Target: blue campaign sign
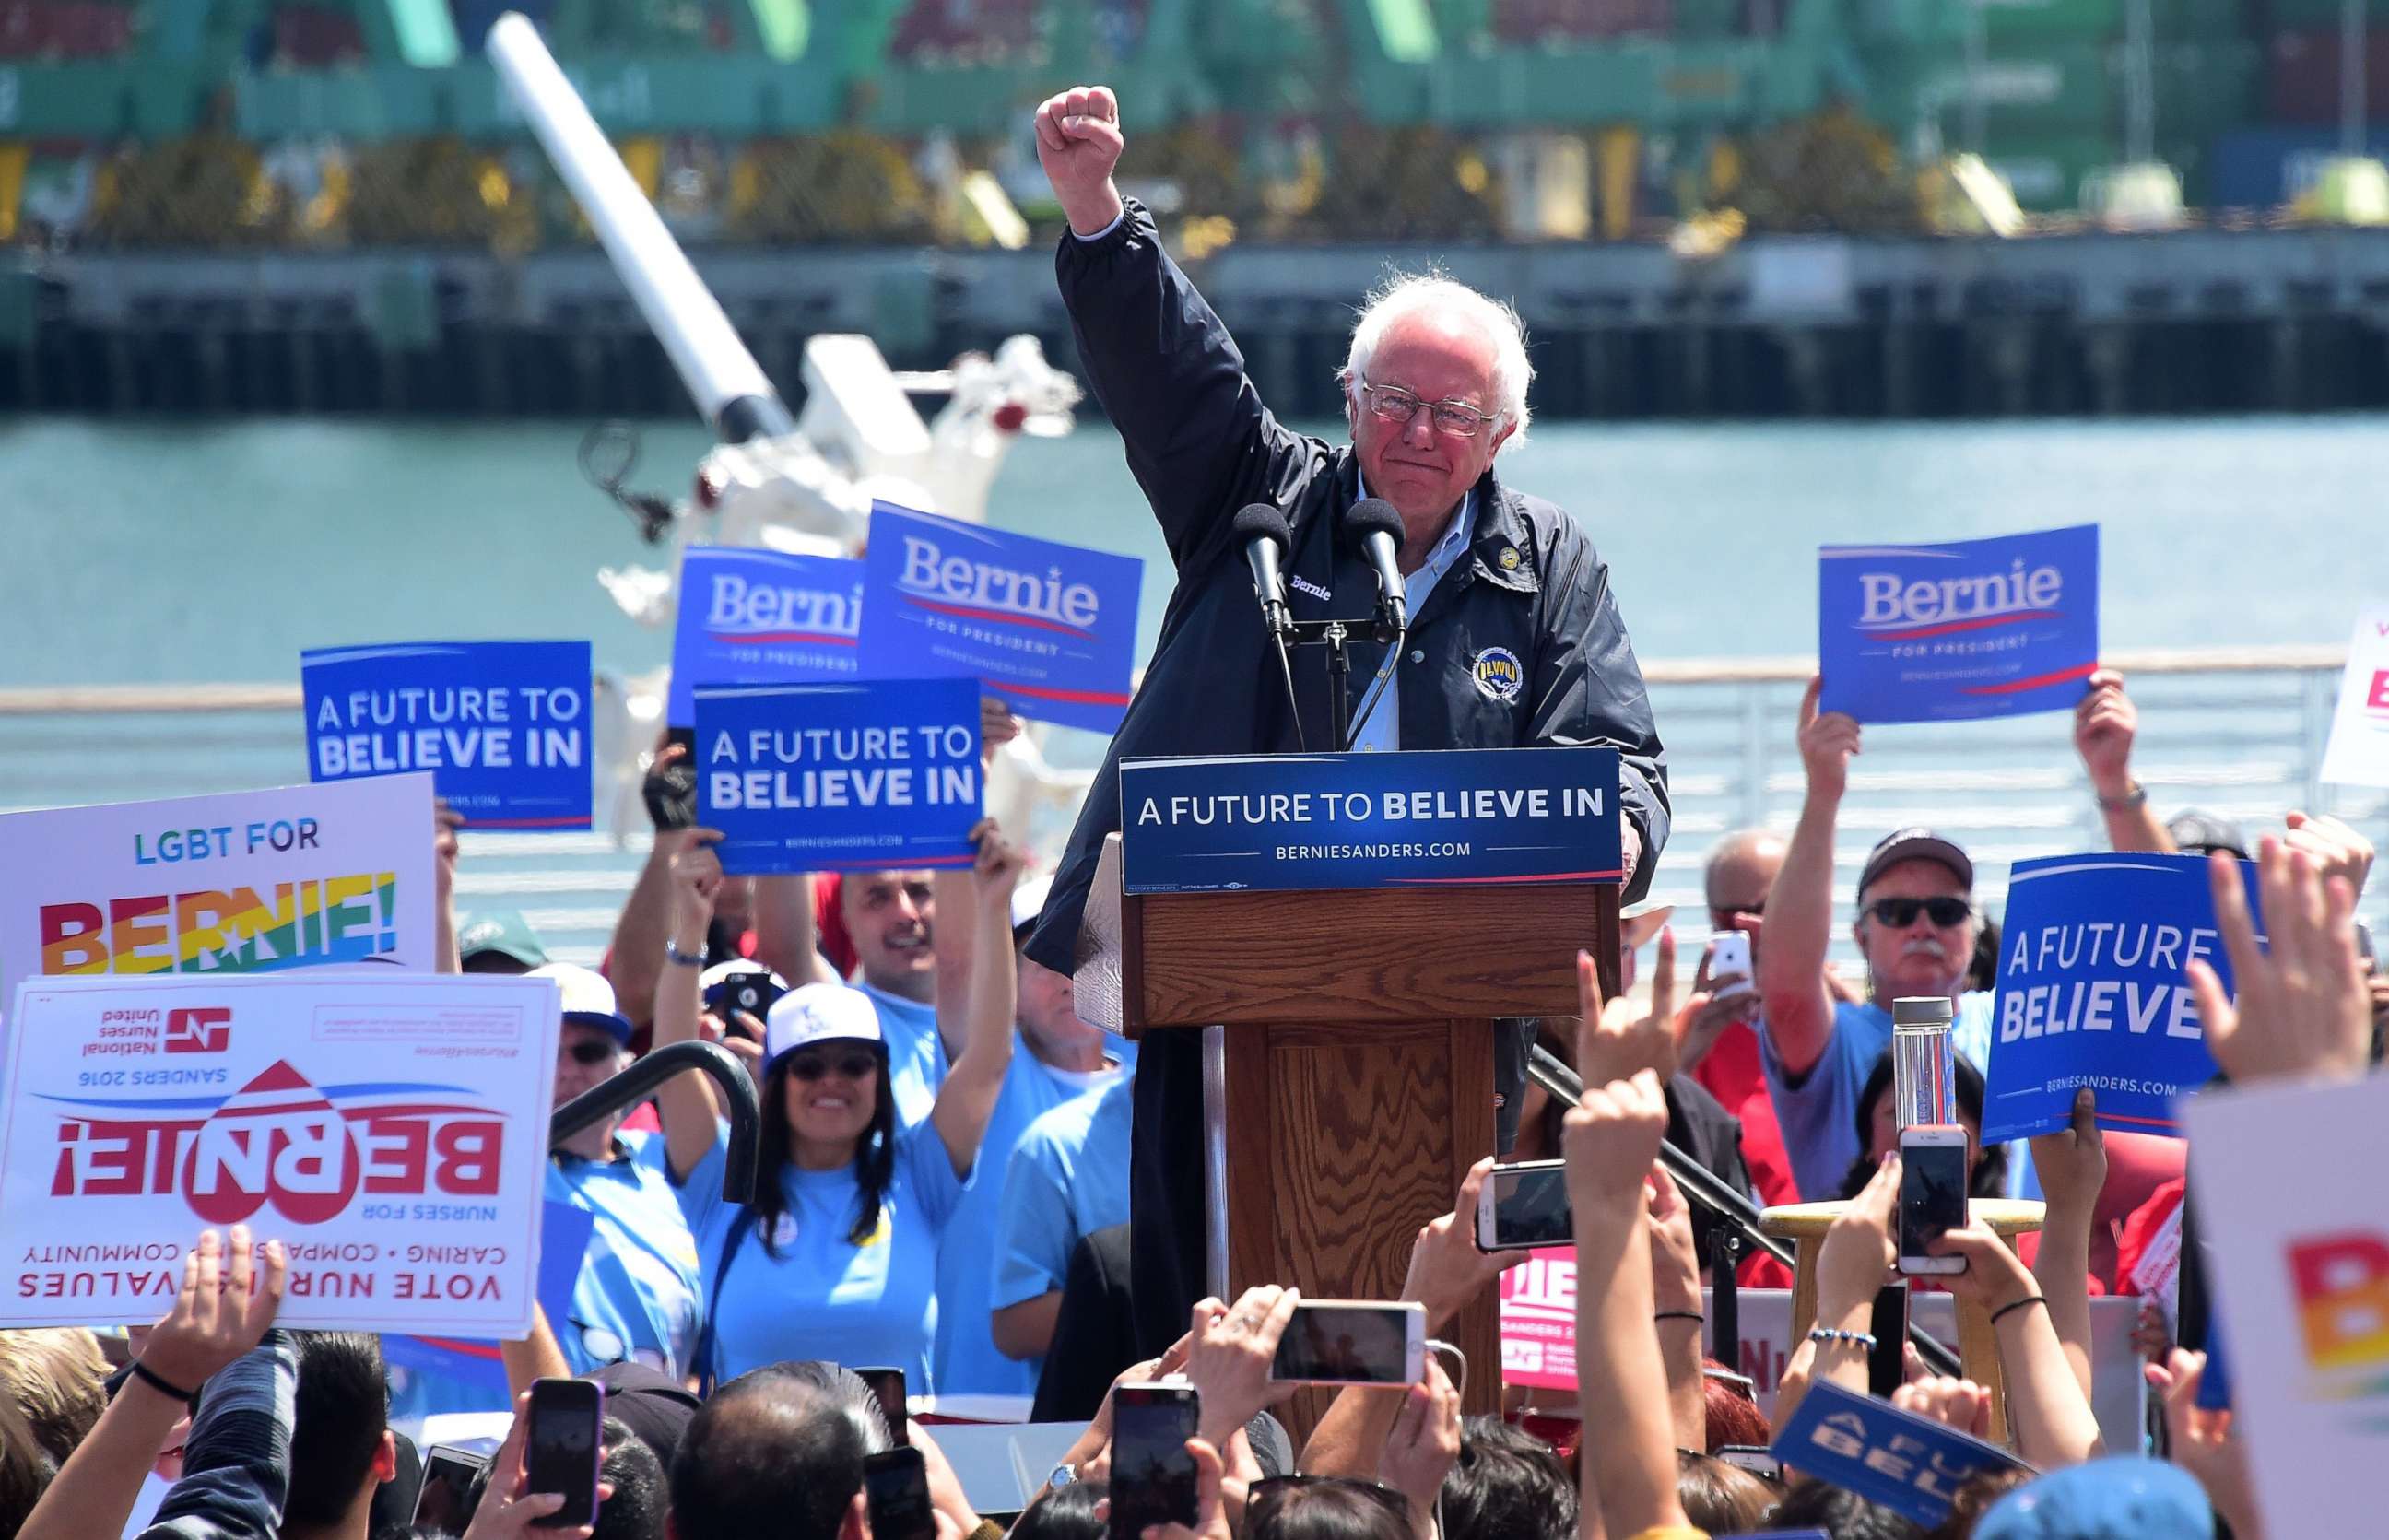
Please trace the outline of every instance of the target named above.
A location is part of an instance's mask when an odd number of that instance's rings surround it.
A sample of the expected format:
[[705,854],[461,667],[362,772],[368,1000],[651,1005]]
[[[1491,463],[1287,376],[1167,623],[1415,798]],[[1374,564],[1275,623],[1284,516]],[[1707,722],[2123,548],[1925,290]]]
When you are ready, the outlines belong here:
[[[2137,1132],[2176,1135],[2175,1101],[2196,1091],[2217,1074],[2185,970],[2192,959],[2206,961],[2229,990],[2232,974],[2217,929],[2205,857],[2143,854],[2090,854],[2015,862],[2003,917],[1983,1138],[1997,1142],[2051,1132],[2067,1126],[2076,1088],[2091,1087],[2101,1126]],[[2261,931],[2254,863],[2242,863],[2251,913]]]
[[690,546],[683,554],[667,712],[670,726],[694,725],[693,688],[701,684],[777,683],[860,677],[863,566],[860,560],[793,554],[747,547]]
[[969,865],[974,856],[968,835],[982,808],[978,685],[966,678],[762,686],[700,686],[694,692],[699,821],[722,832],[721,862],[730,873],[769,873]]
[[2098,659],[2099,527],[2086,526],[1927,546],[1822,546],[1820,553],[1820,710],[1846,712],[1863,722],[1902,722],[1999,717],[2073,707]]
[[1143,566],[1141,561],[874,503],[866,557],[862,648],[869,677],[971,676],[1024,717],[1105,732],[1118,729],[1130,698]]
[[[553,1330],[567,1330],[572,1297],[594,1228],[594,1214],[569,1203],[543,1199],[537,1290],[539,1303]],[[503,1407],[508,1387],[498,1343],[493,1340],[434,1338],[391,1333],[381,1338],[387,1361],[414,1371],[445,1377],[479,1391],[494,1391]]]
[[437,793],[479,830],[588,829],[592,822],[591,647],[587,642],[463,642],[306,650],[301,655],[302,687],[309,737],[311,779],[316,783],[428,770]]
[[1620,761],[1615,748],[1573,747],[1136,759],[1120,762],[1123,883],[1130,894],[1250,889],[1343,889],[1420,885],[1475,885],[1552,881],[1617,882],[1623,873],[1617,803]]
[[2031,1468],[2005,1450],[1934,1420],[1829,1381],[1818,1381],[1800,1399],[1790,1419],[1778,1432],[1770,1450],[1782,1464],[1897,1511],[1929,1529],[1947,1519],[1956,1491],[1979,1470]]

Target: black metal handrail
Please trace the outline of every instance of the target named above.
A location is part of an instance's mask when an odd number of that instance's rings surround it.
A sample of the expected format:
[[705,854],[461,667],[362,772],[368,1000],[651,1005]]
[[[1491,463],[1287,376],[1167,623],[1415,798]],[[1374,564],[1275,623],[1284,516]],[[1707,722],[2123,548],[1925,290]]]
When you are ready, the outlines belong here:
[[[1659,1160],[1685,1195],[1739,1235],[1744,1246],[1763,1252],[1787,1266],[1796,1266],[1793,1248],[1759,1228],[1760,1210],[1744,1195],[1735,1191],[1683,1151],[1663,1141]],[[1565,1105],[1574,1106],[1581,1099],[1581,1080],[1571,1068],[1540,1044],[1530,1046],[1528,1075]],[[1931,1334],[1911,1324],[1908,1337],[1933,1373],[1954,1377],[1961,1372],[1958,1355]]]
[[550,1129],[551,1150],[610,1114],[647,1099],[664,1083],[682,1072],[696,1071],[710,1075],[725,1104],[730,1128],[722,1190],[725,1202],[743,1204],[751,1200],[757,1177],[760,1107],[756,1089],[746,1069],[734,1055],[716,1044],[693,1040],[671,1044],[646,1054],[615,1076],[554,1111]]

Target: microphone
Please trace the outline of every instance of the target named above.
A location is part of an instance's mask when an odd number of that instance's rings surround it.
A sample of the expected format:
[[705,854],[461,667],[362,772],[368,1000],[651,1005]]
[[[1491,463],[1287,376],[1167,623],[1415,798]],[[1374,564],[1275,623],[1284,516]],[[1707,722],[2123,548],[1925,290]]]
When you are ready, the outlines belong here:
[[1354,503],[1343,515],[1342,529],[1346,541],[1371,566],[1381,592],[1376,641],[1389,643],[1407,629],[1406,589],[1398,566],[1398,555],[1404,530],[1400,517],[1391,504],[1381,499],[1367,498]]
[[1257,503],[1245,506],[1234,517],[1233,528],[1234,538],[1243,548],[1252,577],[1254,590],[1261,606],[1265,627],[1273,635],[1282,636],[1292,628],[1279,564],[1290,552],[1290,528],[1284,514],[1271,504]]

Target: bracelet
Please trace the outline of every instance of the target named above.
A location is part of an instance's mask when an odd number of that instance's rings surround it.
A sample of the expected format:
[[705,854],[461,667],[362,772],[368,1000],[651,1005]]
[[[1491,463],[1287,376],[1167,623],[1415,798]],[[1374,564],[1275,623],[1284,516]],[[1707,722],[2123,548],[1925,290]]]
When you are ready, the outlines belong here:
[[1877,1339],[1872,1333],[1836,1329],[1812,1328],[1808,1334],[1808,1341],[1820,1343],[1846,1343],[1860,1346],[1871,1354],[1877,1348]]
[[2111,798],[2102,795],[2096,798],[2097,805],[2102,811],[2120,812],[2131,810],[2145,806],[2149,797],[2145,787],[2134,780],[2129,784],[2129,789],[2123,796]]
[[692,954],[682,951],[678,947],[675,940],[668,939],[665,948],[665,955],[668,961],[682,966],[701,968],[705,963],[702,952]]
[[2018,1310],[2035,1305],[2047,1305],[2046,1296],[2035,1294],[2026,1296],[1993,1311],[1988,1318],[1990,1323],[1995,1326],[2002,1317]]
[[183,1389],[173,1385],[135,1358],[130,1361],[129,1368],[134,1376],[163,1395],[186,1405],[196,1397],[198,1392]]
[[1701,1312],[1692,1311],[1667,1310],[1655,1312],[1654,1321],[1681,1320],[1701,1323],[1706,1319]]

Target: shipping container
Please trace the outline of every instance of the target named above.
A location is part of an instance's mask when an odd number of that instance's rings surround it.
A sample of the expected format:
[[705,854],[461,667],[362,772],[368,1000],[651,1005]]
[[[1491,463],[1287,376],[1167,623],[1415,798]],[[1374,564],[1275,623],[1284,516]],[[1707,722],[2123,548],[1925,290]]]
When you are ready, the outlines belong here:
[[[2044,141],[2074,132],[2104,132],[2114,121],[2117,101],[2113,48],[2105,44],[2055,43],[1995,52],[1971,70],[1961,57],[1945,57],[1925,70],[1923,99],[1938,107],[1945,132],[1955,139],[1965,122],[1970,103],[1980,103],[1990,139],[2026,138]],[[1897,100],[1897,89],[1885,95]]]
[[[2331,124],[2338,122],[2341,111],[2341,38],[2336,30],[2279,33],[2271,39],[2267,64],[2266,105],[2270,119],[2285,124]],[[2366,40],[2367,120],[2389,117],[2389,29],[2369,32]]]
[[2033,212],[2068,211],[2077,208],[2081,180],[2090,171],[2114,163],[2121,156],[2114,143],[2102,135],[2078,135],[2040,140],[2020,139],[2004,143],[1995,139],[1984,153],[1984,160],[2007,180],[2021,208]]
[[[2104,42],[2123,32],[2124,0],[1967,0],[1982,16],[1987,40],[1994,51],[2012,43],[2038,44],[2051,41]],[[2152,0],[2153,6],[2164,0]]]
[[[2286,204],[2312,185],[2323,163],[2340,154],[2337,133],[2321,128],[2272,126],[2240,130],[2217,137],[2207,159],[2208,203],[2217,208],[2272,208]],[[2389,124],[2369,127],[2366,152],[2377,158],[2389,158]]]

